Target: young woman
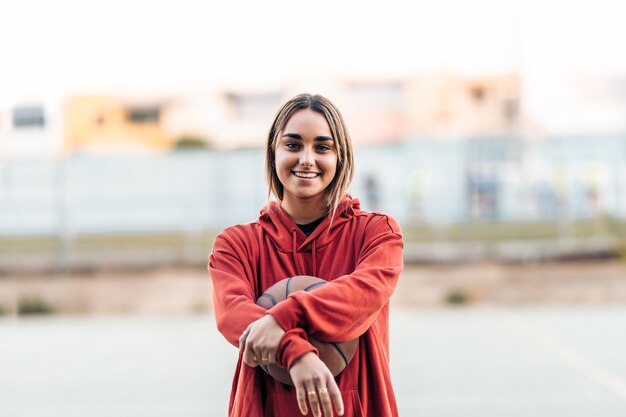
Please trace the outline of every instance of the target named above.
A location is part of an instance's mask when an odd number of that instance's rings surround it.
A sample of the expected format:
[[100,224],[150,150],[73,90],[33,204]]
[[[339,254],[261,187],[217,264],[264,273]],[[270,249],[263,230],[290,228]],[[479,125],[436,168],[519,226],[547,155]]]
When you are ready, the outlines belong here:
[[[402,257],[403,241],[399,225],[390,216],[360,210],[359,201],[345,193],[353,176],[353,152],[350,138],[340,113],[330,101],[319,95],[302,94],[293,98],[280,108],[271,127],[266,146],[266,175],[270,192],[277,198],[263,209],[257,222],[229,227],[217,237],[208,265],[214,288],[214,309],[218,329],[228,341],[240,349],[229,405],[229,417],[269,417],[313,415],[317,417],[337,415],[383,417],[398,415],[390,377],[388,325],[389,300],[403,266]],[[255,304],[259,296],[277,281],[296,275],[312,275],[330,282],[312,292],[297,292],[267,311]],[[336,379],[319,358],[307,335],[326,341],[339,342],[359,338],[358,348],[353,359]],[[282,384],[261,370],[259,364],[275,364],[287,368],[295,387]]]

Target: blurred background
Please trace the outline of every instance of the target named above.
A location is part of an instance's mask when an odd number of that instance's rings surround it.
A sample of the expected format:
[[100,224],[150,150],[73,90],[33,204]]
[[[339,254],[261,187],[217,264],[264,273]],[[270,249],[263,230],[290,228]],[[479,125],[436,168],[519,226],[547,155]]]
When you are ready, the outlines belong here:
[[211,287],[205,264],[217,232],[232,224],[253,221],[268,198],[264,181],[263,144],[278,106],[300,92],[323,93],[341,108],[355,145],[356,175],[350,190],[365,209],[389,213],[401,223],[405,238],[405,270],[392,300],[392,370],[402,416],[624,416],[626,409],[626,294],[626,56],[622,51],[626,28],[621,22],[626,8],[619,1],[503,0],[386,2],[352,1],[295,4],[284,0],[262,2],[124,1],[27,0],[2,6],[0,38],[0,416],[224,416],[237,353],[217,332],[212,316]]

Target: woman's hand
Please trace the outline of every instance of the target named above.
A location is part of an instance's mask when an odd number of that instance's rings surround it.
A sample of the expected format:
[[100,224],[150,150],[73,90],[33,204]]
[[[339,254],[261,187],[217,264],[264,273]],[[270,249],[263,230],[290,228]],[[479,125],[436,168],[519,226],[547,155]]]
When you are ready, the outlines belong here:
[[292,379],[296,390],[297,399],[300,412],[304,415],[308,414],[307,401],[309,403],[314,417],[321,417],[321,409],[323,409],[325,417],[333,417],[332,405],[339,415],[343,415],[344,411],[344,407],[340,391],[332,374],[328,368],[315,353],[309,352],[296,360],[289,370]]
[[251,367],[255,367],[261,364],[269,364],[276,363],[276,352],[280,341],[285,332],[271,315],[268,314],[250,324],[242,334],[239,339],[239,347],[243,354],[243,361]]

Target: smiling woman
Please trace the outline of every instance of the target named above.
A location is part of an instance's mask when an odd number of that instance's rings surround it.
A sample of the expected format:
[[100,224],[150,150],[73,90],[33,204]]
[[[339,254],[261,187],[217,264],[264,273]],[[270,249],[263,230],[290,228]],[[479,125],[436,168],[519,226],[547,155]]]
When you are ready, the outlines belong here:
[[278,141],[273,145],[275,161],[273,166],[277,176],[283,188],[282,203],[283,208],[289,213],[297,224],[307,224],[317,219],[323,215],[326,209],[326,191],[335,176],[337,163],[337,151],[328,124],[322,114],[307,109],[296,112],[288,121]]
[[[229,407],[229,417],[293,416],[307,415],[310,409],[314,417],[338,415],[353,416],[397,416],[398,412],[390,377],[388,324],[389,300],[402,269],[403,239],[397,222],[387,215],[362,211],[358,200],[345,193],[353,175],[353,155],[350,137],[338,109],[326,97],[304,94],[293,98],[280,108],[270,130],[266,144],[266,176],[270,192],[279,200],[270,202],[262,211],[257,222],[229,227],[217,237],[208,265],[214,288],[214,308],[218,328],[228,341],[241,350],[233,382]],[[267,310],[255,303],[268,288],[284,279],[302,275],[317,277],[329,282],[309,291],[296,291]],[[322,342],[339,343],[351,340],[358,340],[355,355],[336,378],[318,355],[318,349],[308,341],[310,337]],[[285,385],[262,371],[259,365],[276,365],[287,369],[294,386]]]
[[[299,205],[299,209],[306,208],[329,209],[334,210],[342,199],[353,177],[353,168],[354,164],[351,140],[340,112],[332,103],[322,96],[303,94],[296,97],[285,104],[278,113],[271,128],[266,145],[266,178],[269,185],[269,192],[274,194],[279,200],[285,202],[284,194],[292,175],[302,177],[318,174],[322,177],[321,182],[330,177],[323,188],[326,195],[316,194],[318,198],[314,204]],[[293,158],[282,157],[286,153],[294,154]],[[283,161],[293,166],[281,166]],[[287,197],[293,203],[297,203],[293,198]],[[296,166],[294,160],[298,159]]]

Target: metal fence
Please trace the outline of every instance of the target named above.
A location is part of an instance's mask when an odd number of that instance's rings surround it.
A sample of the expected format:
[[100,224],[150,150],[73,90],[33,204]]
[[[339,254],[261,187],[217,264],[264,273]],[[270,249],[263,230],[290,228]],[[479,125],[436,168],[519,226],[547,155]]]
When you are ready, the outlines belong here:
[[[601,214],[626,218],[626,135],[607,137],[563,138],[541,141],[501,138],[476,140],[418,141],[356,149],[357,174],[350,192],[359,197],[366,208],[389,212],[404,224],[419,222],[441,224],[487,220],[500,222],[551,219],[561,216],[582,220]],[[253,219],[267,198],[263,169],[263,153],[261,149],[227,152],[207,151],[177,152],[161,155],[139,155],[109,156],[75,155],[53,160],[23,160],[3,161],[0,170],[0,235],[134,231],[212,229]]]
[[[356,148],[356,177],[349,192],[360,199],[364,208],[390,213],[404,226],[423,225],[438,227],[456,224],[553,221],[561,223],[603,217],[626,219],[626,135],[552,138],[544,140],[527,140],[520,138],[489,138],[466,140],[423,140]],[[267,200],[262,149],[248,149],[235,151],[195,151],[175,152],[159,155],[74,155],[52,160],[4,160],[0,167],[0,238],[22,238],[36,236],[52,236],[65,243],[74,236],[96,234],[173,232],[192,235],[238,223],[254,220]]]

